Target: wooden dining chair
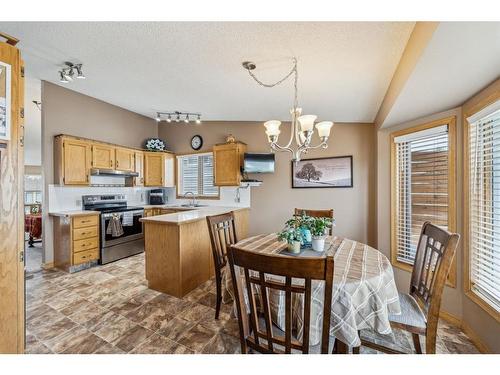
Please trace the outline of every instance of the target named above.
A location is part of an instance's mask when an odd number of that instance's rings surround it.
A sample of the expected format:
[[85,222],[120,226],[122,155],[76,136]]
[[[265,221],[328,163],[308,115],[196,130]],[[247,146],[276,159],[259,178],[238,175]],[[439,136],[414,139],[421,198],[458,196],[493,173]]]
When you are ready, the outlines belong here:
[[315,217],[324,217],[333,219],[334,217],[334,213],[333,209],[325,209],[317,210],[309,209],[295,208],[295,210],[294,214],[296,215],[300,215],[304,214],[308,216]]
[[[240,335],[241,350],[244,355],[250,348],[258,352],[279,354],[290,353],[292,349],[305,354],[309,352],[310,341],[311,303],[311,280],[325,280],[324,294],[323,323],[322,330],[321,353],[328,353],[334,265],[333,257],[309,258],[302,258],[256,253],[231,246],[228,253],[237,310]],[[274,327],[271,318],[271,310],[269,298],[273,290],[283,291],[285,295],[285,328],[284,332]],[[303,322],[303,334],[301,343],[292,335],[292,293],[299,293],[304,295]],[[266,278],[265,273],[283,277],[284,283]],[[259,302],[259,310],[256,304],[256,297]],[[259,291],[258,297],[255,285]],[[303,284],[298,282],[302,278]]]
[[[333,222],[334,217],[334,213],[333,209],[323,209],[317,210],[309,209],[295,208],[294,215],[296,216],[300,216],[304,214],[308,216],[315,217],[321,217],[330,218]],[[330,228],[330,234],[334,233],[333,232],[333,223],[332,221],[332,225]]]
[[206,217],[209,231],[214,264],[216,285],[216,308],[215,319],[219,318],[220,309],[222,301],[222,273],[227,263],[227,251],[229,247],[237,242],[237,238],[236,234],[234,216],[233,212]]
[[[455,233],[450,233],[426,221],[423,225],[418,243],[410,284],[409,294],[399,293],[399,297],[401,308],[401,315],[389,315],[391,327],[401,329],[411,333],[416,352],[421,354],[420,335],[425,336],[426,340],[425,346],[427,355],[436,352],[436,339],[442,293],[456,251],[460,236]],[[402,352],[361,339],[363,345],[381,351],[389,353],[400,353]],[[359,347],[354,351],[359,353]]]

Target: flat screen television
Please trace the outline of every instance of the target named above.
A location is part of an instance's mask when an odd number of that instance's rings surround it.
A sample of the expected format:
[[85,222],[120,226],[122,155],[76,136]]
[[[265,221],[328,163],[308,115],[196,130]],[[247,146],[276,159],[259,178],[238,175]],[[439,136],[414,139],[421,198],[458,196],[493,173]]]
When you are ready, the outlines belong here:
[[274,173],[275,157],[274,153],[244,153],[244,162],[243,169],[244,173]]

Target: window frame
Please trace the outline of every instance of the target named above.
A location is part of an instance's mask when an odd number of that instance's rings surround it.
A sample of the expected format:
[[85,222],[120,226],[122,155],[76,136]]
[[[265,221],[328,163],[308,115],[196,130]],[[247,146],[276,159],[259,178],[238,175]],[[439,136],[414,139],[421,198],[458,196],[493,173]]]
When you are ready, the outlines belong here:
[[[390,162],[391,194],[390,200],[391,210],[391,243],[390,247],[391,259],[391,264],[395,267],[409,272],[413,272],[413,265],[397,260],[397,238],[396,227],[397,209],[396,200],[397,194],[396,173],[396,144],[394,140],[396,137],[440,126],[444,125],[448,125],[448,163],[449,167],[448,172],[448,231],[452,232],[456,232],[456,181],[457,177],[456,172],[456,116],[451,116],[392,132],[390,135],[390,150],[391,158]],[[456,288],[457,270],[457,255],[453,260],[446,284],[451,287]]]
[[[176,199],[187,199],[184,195],[179,194],[181,186],[179,173],[180,174],[179,162],[180,158],[184,157],[193,156],[201,156],[210,154],[215,158],[213,152],[209,151],[197,151],[199,152],[183,153],[176,154],[175,172],[176,186]],[[196,199],[203,200],[220,200],[220,186],[213,185],[217,188],[217,195],[196,195]],[[214,171],[214,178],[215,180],[215,159],[214,161],[213,165]],[[198,182],[199,184],[199,179]]]
[[[464,167],[463,180],[464,203],[463,210],[464,230],[463,237],[463,282],[464,294],[472,301],[494,318],[498,322],[500,322],[500,313],[497,311],[478,294],[473,290],[471,281],[470,272],[471,267],[470,262],[470,248],[469,244],[470,216],[469,210],[470,204],[470,189],[469,182],[470,174],[469,168]],[[470,127],[469,118],[492,104],[500,100],[500,91],[493,94],[468,107],[465,104],[462,112],[463,130],[463,165],[466,166],[470,165],[470,150],[469,146],[470,136],[469,138]]]

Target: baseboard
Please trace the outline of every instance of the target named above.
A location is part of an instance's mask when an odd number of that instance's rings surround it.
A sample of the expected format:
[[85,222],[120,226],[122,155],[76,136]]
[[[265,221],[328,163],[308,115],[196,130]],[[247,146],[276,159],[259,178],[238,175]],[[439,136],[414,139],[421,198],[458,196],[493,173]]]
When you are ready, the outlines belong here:
[[41,268],[47,270],[45,269],[50,269],[54,268],[54,262],[49,262],[47,263],[43,263],[41,266]]
[[461,319],[450,313],[445,311],[440,310],[440,318],[448,322],[457,326],[462,329],[462,330],[469,338],[480,352],[484,354],[489,354],[491,352],[488,347],[481,339],[473,330],[470,326]]

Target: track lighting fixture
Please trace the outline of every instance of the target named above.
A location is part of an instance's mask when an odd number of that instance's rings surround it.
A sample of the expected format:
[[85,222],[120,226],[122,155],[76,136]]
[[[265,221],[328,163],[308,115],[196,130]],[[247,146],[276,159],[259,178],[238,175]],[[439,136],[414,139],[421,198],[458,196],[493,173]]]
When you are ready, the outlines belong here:
[[[65,66],[58,72],[60,76],[60,82],[63,83],[67,83],[73,81],[73,77],[74,77],[78,79],[84,79],[86,78],[82,71],[82,64],[76,64],[69,62],[64,62]],[[76,72],[76,77],[75,74],[75,70]]]
[[201,114],[199,113],[186,112],[176,111],[170,111],[168,112],[156,112],[156,121],[159,122],[166,116],[166,120],[169,124],[174,120],[178,123],[182,120],[184,123],[188,123],[193,120],[194,120],[196,124],[201,124]]

